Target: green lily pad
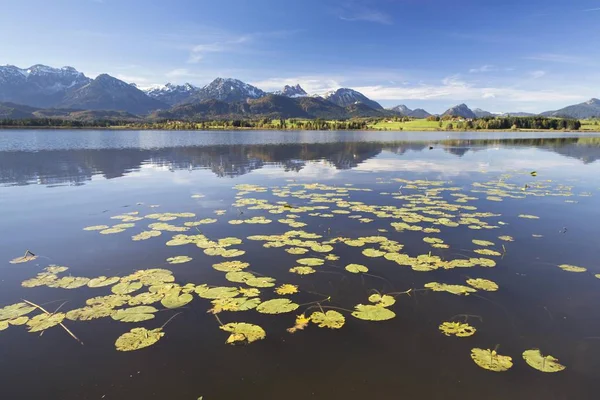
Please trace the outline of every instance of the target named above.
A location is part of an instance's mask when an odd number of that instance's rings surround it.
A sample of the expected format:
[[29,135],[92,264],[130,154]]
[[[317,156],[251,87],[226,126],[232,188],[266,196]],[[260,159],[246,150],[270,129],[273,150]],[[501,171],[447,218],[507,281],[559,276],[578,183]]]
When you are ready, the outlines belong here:
[[314,267],[315,266],[320,266],[324,264],[324,260],[317,258],[304,258],[297,260],[297,263],[306,266]]
[[394,312],[384,307],[376,305],[367,305],[359,304],[355,306],[355,311],[351,313],[356,318],[369,321],[383,321],[391,319],[397,315]]
[[0,308],[0,321],[11,320],[28,314],[35,310],[35,307],[29,305],[29,304],[22,302],[14,304]]
[[140,322],[152,319],[155,317],[153,313],[157,312],[158,310],[151,306],[139,306],[123,309],[119,309],[110,316],[115,320],[123,322]]
[[119,282],[120,281],[120,277],[111,277],[102,276],[95,278],[91,279],[87,282],[87,286],[93,288],[97,288],[101,287],[110,286]]
[[159,292],[144,292],[132,297],[128,302],[128,306],[148,305],[156,303],[161,301],[166,294]]
[[251,309],[255,309],[262,301],[258,298],[237,297],[235,298],[221,298],[212,300],[213,308],[208,311],[209,312],[215,314],[219,313],[223,311],[231,311],[235,312],[240,311],[246,311]]
[[218,287],[210,288],[205,285],[198,285],[195,290],[199,297],[207,299],[211,299],[226,298],[235,297],[239,294],[239,290],[234,287]]
[[238,283],[244,283],[250,279],[254,278],[254,276],[252,273],[240,271],[236,271],[232,272],[228,272],[225,276],[226,279],[231,282]]
[[345,267],[345,269],[346,271],[357,274],[359,273],[363,273],[368,272],[368,268],[366,266],[358,264],[350,264]]
[[284,284],[275,289],[275,292],[279,295],[289,295],[294,294],[298,292],[298,286],[290,284]]
[[97,305],[95,306],[89,306],[71,310],[66,313],[66,318],[73,321],[87,321],[95,319],[107,317],[111,315],[115,312],[113,308],[101,305]]
[[262,303],[257,307],[257,311],[264,314],[278,314],[290,312],[296,310],[299,306],[299,305],[286,298],[279,298],[266,301]]
[[132,293],[142,288],[142,286],[143,286],[141,282],[134,281],[132,282],[122,282],[112,287],[111,290],[114,294],[123,294],[121,295]]
[[465,337],[472,336],[476,332],[475,328],[466,323],[452,322],[443,322],[439,327],[440,331],[443,332],[446,336],[450,336]]
[[324,313],[319,311],[314,313],[310,316],[310,320],[317,325],[322,328],[339,329],[344,325],[345,321],[345,317],[340,313],[333,310],[329,310]]
[[251,343],[266,338],[266,333],[260,326],[252,324],[246,323],[227,323],[219,328],[225,331],[231,333],[231,334],[226,341],[227,344],[232,344],[240,342],[243,343]]
[[126,304],[131,300],[131,296],[119,294],[114,294],[112,295],[102,296],[91,298],[86,300],[86,304],[90,306],[100,305],[101,306],[105,306],[110,308],[114,308],[122,306]]
[[169,264],[177,264],[186,263],[192,261],[192,258],[188,256],[177,256],[175,257],[171,257],[166,260]]
[[60,324],[65,319],[65,313],[59,313],[49,314],[43,313],[45,314],[39,314],[33,317],[26,323],[29,328],[29,332],[40,332]]
[[193,300],[193,296],[188,293],[179,294],[181,290],[175,289],[167,293],[161,301],[161,303],[164,307],[172,309],[177,308],[184,306]]
[[300,275],[306,275],[311,274],[316,272],[316,270],[314,268],[305,266],[298,266],[296,267],[290,268],[289,272],[294,273]]
[[559,265],[559,269],[560,268],[565,271],[571,272],[575,272],[579,273],[582,272],[586,272],[587,270],[586,268],[572,265],[564,264],[563,265]]
[[468,286],[458,285],[453,285],[435,282],[429,282],[423,286],[437,292],[442,292],[444,291],[452,294],[459,295],[468,295],[472,293],[477,291],[473,288]]
[[369,249],[364,249],[362,252],[363,255],[373,258],[385,256],[386,252],[371,248],[367,248]]
[[145,328],[133,328],[132,330],[122,335],[116,340],[115,344],[117,351],[132,351],[141,349],[152,345],[159,341],[164,335],[161,328],[158,328],[153,330],[149,330]]
[[396,302],[395,298],[391,296],[387,295],[374,294],[370,296],[369,296],[368,300],[372,303],[375,303],[375,305],[383,307],[388,307],[395,304]]
[[260,288],[272,287],[275,286],[275,279],[270,277],[254,277],[245,281],[245,284],[249,286]]
[[249,263],[236,260],[234,261],[227,261],[215,264],[213,264],[213,268],[216,270],[223,272],[233,272],[240,271],[246,268],[250,265]]
[[469,285],[477,289],[487,291],[497,291],[499,287],[496,283],[490,280],[479,278],[475,278],[477,279],[469,279],[465,282]]

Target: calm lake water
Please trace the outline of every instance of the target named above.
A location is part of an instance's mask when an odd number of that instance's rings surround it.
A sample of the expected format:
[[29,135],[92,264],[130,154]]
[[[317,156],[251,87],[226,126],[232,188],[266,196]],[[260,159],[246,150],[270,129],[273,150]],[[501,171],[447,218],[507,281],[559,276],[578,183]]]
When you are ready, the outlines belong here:
[[[27,326],[11,326],[0,332],[0,390],[2,399],[226,399],[595,399],[600,388],[600,289],[598,248],[600,233],[600,137],[541,133],[310,132],[195,132],[0,130],[0,199],[2,243],[0,247],[0,308],[27,299],[53,312],[63,303],[60,313],[85,306],[86,299],[111,294],[111,287],[66,289],[47,287],[24,288],[21,284],[52,264],[70,267],[59,276],[125,276],[139,270],[162,267],[172,271],[178,284],[244,287],[244,283],[231,283],[211,265],[232,259],[247,262],[253,275],[276,278],[276,287],[260,288],[262,301],[280,297],[273,290],[283,283],[298,285],[300,292],[286,296],[300,307],[289,313],[268,316],[255,310],[218,313],[221,323],[246,322],[262,326],[267,338],[245,345],[229,345],[209,301],[193,293],[194,300],[180,309],[167,309],[157,302],[155,318],[139,323],[118,322],[109,317],[86,321],[63,321],[85,345],[81,346],[58,325],[42,334],[27,332]],[[376,236],[404,245],[398,252],[414,258],[420,255],[440,256],[441,263],[478,257],[494,260],[496,267],[438,268],[423,272],[381,257],[367,257],[361,252],[381,243],[350,246],[338,238],[353,239]],[[166,212],[196,214],[166,222],[174,227],[209,218],[217,221],[139,241],[131,239],[157,220],[141,218],[122,233],[104,234],[83,227],[122,223],[110,217],[132,213],[137,217]],[[331,241],[332,251],[296,255],[247,237],[255,235],[281,235],[291,230],[302,230],[322,236],[317,242]],[[234,236],[243,242],[230,247],[246,252],[234,259],[207,255],[195,245],[165,246],[175,234],[201,234],[212,240]],[[134,327],[158,328],[179,312],[163,329],[165,336],[153,346],[127,353],[115,350],[115,340]],[[343,313],[346,322],[341,329],[320,328],[314,323],[293,334],[287,332],[298,314],[319,311],[317,303]],[[357,304],[370,304],[368,298],[376,292],[395,296],[393,319],[373,322],[351,316]],[[430,282],[463,285],[470,278],[485,278],[498,284],[498,291],[479,290],[466,296],[423,289]],[[499,354],[512,357],[513,367],[504,373],[482,369],[470,358],[471,348],[496,349]],[[567,369],[557,373],[543,373],[527,365],[521,353],[534,348],[558,358]],[[467,322],[478,330],[470,337],[445,336],[437,327],[445,321]],[[324,258],[331,253],[339,256],[303,276],[288,272],[302,258]],[[485,240],[498,255],[481,255],[472,240]],[[39,258],[19,265],[8,263],[29,249]],[[352,262],[368,267],[368,274],[353,274],[343,268]],[[228,223],[262,216],[273,222],[265,224]],[[166,258],[189,255],[191,262],[169,265]],[[449,248],[433,248],[424,238],[439,238]],[[586,268],[586,272],[569,272],[558,267],[567,264]],[[241,199],[260,199],[272,209],[261,208]],[[308,224],[299,228],[289,227],[289,220]],[[402,222],[416,230],[393,227]],[[510,236],[514,241],[501,241],[498,236]],[[396,293],[413,289],[411,296]]]

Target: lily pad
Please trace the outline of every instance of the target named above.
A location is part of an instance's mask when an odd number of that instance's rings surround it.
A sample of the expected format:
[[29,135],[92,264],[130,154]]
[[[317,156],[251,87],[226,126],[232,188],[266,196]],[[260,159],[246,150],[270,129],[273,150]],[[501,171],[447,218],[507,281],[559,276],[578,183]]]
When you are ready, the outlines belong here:
[[96,231],[108,229],[110,227],[107,225],[96,225],[94,226],[90,226],[83,228],[83,230],[88,231]]
[[367,305],[359,304],[355,306],[355,311],[351,313],[356,318],[369,321],[383,321],[391,319],[397,315],[394,312],[384,307],[376,305]]
[[465,337],[472,336],[476,331],[476,329],[470,325],[466,323],[452,322],[443,322],[439,327],[440,331],[442,331],[446,336],[450,336]]
[[234,287],[216,287],[210,288],[205,285],[200,285],[196,287],[195,291],[201,298],[210,299],[226,298],[235,297],[239,294],[239,290]]
[[563,270],[570,272],[586,272],[587,270],[586,268],[572,265],[564,264],[558,266],[560,268]]
[[132,238],[133,241],[138,241],[147,240],[153,237],[157,237],[161,235],[162,233],[161,231],[157,230],[152,230],[148,231],[144,231],[136,235],[133,235]]
[[324,264],[324,260],[317,258],[305,258],[297,260],[297,263],[303,265],[312,267],[316,266],[320,266]]
[[95,306],[89,306],[71,310],[66,313],[66,318],[73,321],[81,320],[82,321],[87,321],[95,319],[107,317],[111,315],[115,312],[113,308],[105,306],[97,305]]
[[256,297],[252,298],[242,297],[237,297],[233,298],[222,298],[216,299],[211,302],[213,304],[213,308],[208,311],[209,312],[215,314],[219,313],[223,311],[230,311],[234,312],[243,311],[254,309],[261,303],[260,299]]
[[29,304],[22,302],[14,304],[0,308],[0,321],[10,320],[26,315],[35,310],[35,307],[29,305]]
[[192,261],[192,258],[188,256],[177,256],[175,257],[171,257],[166,260],[169,264],[177,264],[186,263]]
[[563,371],[566,367],[558,362],[559,360],[551,355],[543,356],[541,352],[537,349],[531,349],[523,352],[523,357],[527,364],[536,369],[542,372],[553,373]]
[[333,310],[329,310],[324,313],[319,311],[315,312],[310,316],[310,320],[317,325],[322,328],[339,329],[344,325],[345,321],[345,317],[340,313]]
[[231,334],[226,341],[227,344],[232,344],[240,342],[243,343],[251,343],[260,340],[264,339],[266,335],[265,331],[260,326],[252,324],[246,323],[227,323],[219,328],[225,331],[231,333]]
[[362,254],[368,257],[376,258],[377,257],[381,257],[385,255],[387,253],[386,252],[371,248],[367,248],[369,249],[364,249],[362,252]]
[[143,328],[133,328],[132,330],[122,335],[116,340],[115,344],[117,351],[132,351],[141,349],[152,345],[159,341],[164,335],[161,328],[150,330]]
[[368,272],[368,268],[366,266],[359,264],[350,264],[345,267],[345,269],[346,271],[357,274],[359,273],[363,273]]
[[114,294],[119,294],[123,295],[127,294],[132,293],[142,288],[142,283],[137,281],[134,281],[130,282],[122,282],[112,287],[111,290]]
[[236,260],[237,261],[227,261],[216,264],[213,264],[213,268],[216,270],[224,272],[233,272],[240,271],[246,268],[250,265],[249,263]]
[[39,314],[33,317],[26,323],[29,328],[29,332],[40,332],[60,324],[65,319],[65,313],[59,313],[49,314],[43,313],[45,314]]
[[487,349],[473,348],[471,351],[471,357],[476,364],[482,368],[496,372],[501,372],[506,371],[511,368],[513,364],[511,356],[506,356],[500,355],[494,350]]
[[120,281],[120,277],[111,277],[102,276],[95,278],[91,279],[87,282],[87,286],[93,288],[97,288],[101,287],[110,286],[119,282]]
[[307,326],[311,319],[306,317],[304,314],[301,314],[296,317],[295,321],[295,325],[292,327],[286,330],[290,333],[294,333],[298,331],[298,330],[302,330]]
[[469,285],[477,289],[487,291],[497,291],[499,287],[496,283],[490,280],[479,278],[475,278],[477,279],[469,279],[465,282]]
[[92,306],[96,305],[100,305],[112,308],[120,307],[126,304],[131,300],[131,296],[119,294],[114,294],[112,295],[102,296],[91,298],[86,300],[86,304]]
[[286,298],[279,298],[266,301],[262,303],[257,307],[257,311],[264,314],[278,314],[290,312],[296,310],[299,306],[299,305]]
[[152,319],[155,317],[153,313],[157,312],[158,310],[151,306],[139,306],[123,309],[119,309],[110,316],[115,320],[123,322],[140,322]]
[[485,247],[489,246],[493,246],[494,244],[493,242],[482,240],[472,240],[472,242],[476,245]]
[[86,285],[90,280],[89,278],[81,277],[74,277],[68,276],[70,277],[64,277],[52,282],[48,286],[56,288],[71,289],[75,289]]
[[189,303],[193,300],[193,296],[191,294],[187,293],[180,294],[180,289],[174,289],[167,293],[161,301],[161,304],[165,307],[171,309],[182,307]]
[[287,295],[294,294],[298,292],[298,286],[290,284],[284,284],[275,289],[275,292],[279,295]]
[[429,282],[423,286],[437,292],[442,292],[444,291],[452,294],[459,295],[468,295],[471,293],[476,292],[476,290],[468,286],[447,284],[435,282]]
[[384,307],[388,307],[394,305],[396,302],[395,298],[391,296],[387,295],[374,294],[370,296],[369,296],[368,300],[372,303],[374,303],[379,306]]
[[299,266],[291,268],[290,268],[289,272],[294,273],[300,275],[306,275],[315,273],[316,271],[314,268],[305,266]]

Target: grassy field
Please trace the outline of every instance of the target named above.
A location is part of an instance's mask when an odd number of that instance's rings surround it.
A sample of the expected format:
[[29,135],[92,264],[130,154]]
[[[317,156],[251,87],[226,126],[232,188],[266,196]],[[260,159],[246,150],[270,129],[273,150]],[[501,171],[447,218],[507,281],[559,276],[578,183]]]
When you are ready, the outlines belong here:
[[600,131],[600,120],[581,120],[582,125],[580,129],[582,131]]
[[380,121],[376,123],[369,125],[369,128],[380,130],[405,130],[426,131],[445,130],[447,126],[451,121],[442,121],[442,126],[440,127],[440,121],[429,121],[425,119],[415,119],[417,120],[406,121],[408,122],[390,121]]

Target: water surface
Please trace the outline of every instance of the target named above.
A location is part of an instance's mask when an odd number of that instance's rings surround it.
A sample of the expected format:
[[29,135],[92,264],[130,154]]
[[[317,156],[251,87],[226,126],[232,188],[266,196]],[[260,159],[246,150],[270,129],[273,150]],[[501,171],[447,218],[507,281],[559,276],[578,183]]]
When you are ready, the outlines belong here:
[[[211,302],[196,296],[165,329],[166,336],[153,347],[129,353],[116,352],[114,340],[135,326],[158,328],[178,311],[160,311],[153,320],[131,325],[107,318],[86,322],[65,322],[86,345],[81,346],[58,327],[47,330],[41,337],[17,325],[0,332],[0,369],[3,399],[124,399],[128,398],[185,399],[275,399],[390,398],[473,399],[595,399],[600,372],[600,284],[597,251],[599,232],[600,140],[593,136],[542,133],[304,132],[149,132],[18,130],[0,132],[0,197],[2,244],[0,251],[0,307],[24,298],[52,309],[67,301],[61,312],[83,306],[87,298],[109,294],[111,288],[93,289],[22,288],[20,284],[50,264],[67,265],[72,276],[127,275],[138,269],[169,268],[180,283],[238,286],[210,266],[224,259],[208,256],[194,245],[167,247],[164,243],[177,233],[164,232],[158,237],[136,243],[130,239],[155,221],[144,219],[125,232],[109,236],[83,230],[85,226],[119,223],[109,217],[129,212],[141,213],[192,212],[197,220],[216,217],[216,223],[198,227],[210,239],[238,236],[251,270],[300,287],[300,293],[289,297],[299,305],[332,297],[320,304],[349,309],[366,301],[373,290],[386,293],[423,288],[427,282],[462,284],[469,278],[486,278],[498,283],[500,290],[462,297],[443,292],[417,291],[411,297],[400,295],[392,309],[397,317],[385,322],[364,322],[343,311],[347,321],[341,330],[320,329],[314,325],[292,335],[287,332],[298,312],[273,316],[252,311],[219,313],[222,322],[248,322],[263,326],[267,339],[245,346],[225,345],[226,335],[213,315],[207,313]],[[341,213],[329,218],[299,213],[305,231],[316,233],[327,239],[381,235],[405,245],[402,252],[414,256],[431,253],[447,260],[477,256],[472,239],[489,240],[500,253],[493,268],[476,267],[418,272],[382,258],[363,257],[361,250],[336,242],[333,251],[341,260],[326,263],[314,275],[300,276],[288,272],[298,258],[327,255],[292,256],[279,248],[267,248],[247,236],[280,234],[293,229],[277,221],[287,215],[233,206],[239,191],[232,187],[243,184],[263,187],[267,191],[240,195],[299,207],[313,204],[310,198],[274,196],[273,188],[328,193],[344,188],[367,189],[338,194],[340,199],[378,206],[406,207],[410,200],[402,196],[430,196],[453,204],[458,199],[449,190],[430,194],[430,181],[477,199],[464,203],[497,216],[484,219],[497,229],[442,228],[439,234],[396,230],[389,224],[400,221],[352,211],[374,221],[362,223]],[[513,357],[514,367],[499,374],[481,369],[469,358],[471,348],[493,349],[499,344],[498,352]],[[527,366],[520,356],[524,349],[538,348],[558,358],[568,369],[557,374],[544,374]],[[477,334],[468,338],[445,337],[437,325],[466,313]],[[480,185],[512,185],[524,195],[491,200]],[[263,225],[231,225],[227,221],[265,215],[274,222]],[[26,264],[8,264],[28,248],[41,257]],[[352,262],[369,267],[369,275],[352,275],[342,268]],[[421,240],[426,236],[442,238],[451,248],[437,250]],[[193,257],[190,263],[169,265],[164,260],[177,254]],[[557,266],[571,264],[588,268],[584,273],[565,272]],[[261,289],[262,300],[276,297],[271,288]],[[499,235],[511,235],[515,242],[500,242]],[[333,210],[341,208],[335,203],[318,203]],[[329,190],[303,186],[316,183],[325,185]],[[536,220],[519,218],[520,213],[538,216]],[[171,222],[181,226],[186,218]],[[227,210],[219,217],[214,210]]]

